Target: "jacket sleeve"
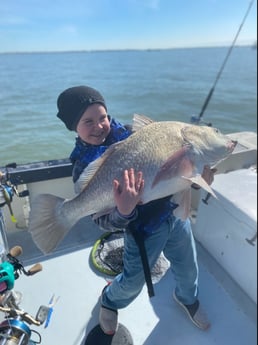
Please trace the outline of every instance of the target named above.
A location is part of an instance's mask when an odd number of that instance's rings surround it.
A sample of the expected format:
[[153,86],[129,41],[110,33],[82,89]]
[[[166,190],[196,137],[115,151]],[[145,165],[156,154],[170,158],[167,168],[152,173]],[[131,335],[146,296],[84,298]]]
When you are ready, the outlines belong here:
[[135,208],[133,212],[128,216],[124,217],[126,216],[121,215],[117,209],[118,208],[114,208],[114,210],[110,213],[106,215],[96,218],[94,218],[94,215],[92,216],[95,223],[99,226],[101,230],[114,232],[117,231],[125,230],[130,222],[136,219],[138,215],[138,210]]

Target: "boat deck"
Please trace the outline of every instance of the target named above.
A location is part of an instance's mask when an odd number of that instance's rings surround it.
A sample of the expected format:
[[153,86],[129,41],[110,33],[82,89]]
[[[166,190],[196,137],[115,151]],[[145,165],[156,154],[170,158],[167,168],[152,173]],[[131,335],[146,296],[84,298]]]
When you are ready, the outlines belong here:
[[[193,325],[172,298],[172,292],[175,285],[171,271],[169,269],[161,280],[154,285],[155,296],[149,299],[146,287],[131,305],[119,311],[119,322],[125,326],[131,333],[134,345],[157,345],[161,344],[186,345],[246,345],[253,345],[257,343],[256,312],[256,306],[228,276],[197,242],[200,268],[200,299],[209,316],[212,326],[208,331],[201,331]],[[48,328],[33,326],[35,330],[41,333],[43,345],[83,345],[87,335],[98,323],[98,314],[100,302],[99,296],[107,280],[113,279],[96,271],[90,263],[89,257],[92,246],[95,241],[103,233],[86,218],[77,224],[68,235],[59,248],[51,255],[43,256],[31,241],[30,236],[26,231],[14,232],[7,235],[10,247],[19,244],[23,249],[23,253],[19,259],[29,267],[34,263],[41,262],[44,270],[32,277],[21,276],[16,282],[15,290],[21,292],[23,297],[20,307],[35,316],[39,306],[43,304],[47,305],[52,295],[61,296],[55,307],[50,324]]]
[[[211,328],[207,331],[200,330],[192,324],[178,305],[173,301],[172,293],[176,283],[169,269],[161,280],[154,285],[155,296],[150,299],[145,285],[141,293],[131,305],[119,311],[119,322],[129,330],[132,336],[134,345],[257,345],[257,299],[252,292],[257,292],[257,240],[256,236],[257,214],[256,200],[257,180],[257,133],[242,132],[234,134],[239,142],[236,152],[218,166],[220,174],[214,181],[213,188],[219,197],[218,201],[211,197],[208,207],[199,201],[195,194],[193,201],[194,210],[198,211],[193,228],[196,237],[200,271],[200,300],[211,321]],[[87,335],[98,323],[101,291],[111,277],[104,275],[94,269],[90,261],[90,252],[95,241],[104,233],[87,217],[78,222],[55,251],[49,255],[43,255],[36,247],[26,229],[26,221],[29,210],[30,201],[27,197],[15,199],[12,205],[18,221],[16,228],[11,224],[8,209],[4,209],[7,222],[7,233],[9,248],[18,245],[24,249],[19,259],[27,269],[35,263],[41,262],[44,270],[32,277],[21,276],[16,282],[14,289],[22,293],[21,308],[35,316],[40,305],[47,305],[53,294],[60,297],[55,307],[49,327],[32,327],[42,335],[42,345],[84,345]],[[28,190],[31,200],[38,193],[50,193],[68,198],[73,197],[73,187],[70,176],[70,166],[65,163],[55,164],[49,162],[22,171],[14,168],[12,178],[23,190]],[[109,345],[125,345],[116,342]],[[246,168],[254,166],[255,170]]]

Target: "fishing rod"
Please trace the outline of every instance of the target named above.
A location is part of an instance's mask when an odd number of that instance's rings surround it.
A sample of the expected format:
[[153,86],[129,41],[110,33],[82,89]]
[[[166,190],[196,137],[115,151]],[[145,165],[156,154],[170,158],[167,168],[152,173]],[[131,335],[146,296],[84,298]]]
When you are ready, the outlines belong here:
[[[230,55],[233,48],[241,30],[247,17],[254,2],[254,0],[252,0],[249,4],[248,8],[242,21],[237,32],[233,41],[222,64],[220,69],[217,75],[213,85],[208,94],[198,117],[197,117],[193,115],[191,118],[191,122],[197,124],[201,122],[203,122],[202,119],[204,112],[206,109],[212,96],[215,89],[217,83],[220,78],[224,68]],[[213,125],[210,123],[206,123],[206,125],[211,126]]]

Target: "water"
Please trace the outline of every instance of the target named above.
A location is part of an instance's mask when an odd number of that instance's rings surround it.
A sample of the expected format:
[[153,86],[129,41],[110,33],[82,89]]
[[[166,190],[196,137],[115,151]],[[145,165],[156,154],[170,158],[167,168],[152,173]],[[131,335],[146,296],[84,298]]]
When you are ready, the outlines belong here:
[[[156,120],[177,120],[188,122],[193,114],[199,115],[205,100],[213,85],[228,51],[227,47],[220,48],[205,48],[144,51],[121,51],[10,54],[0,54],[0,167],[10,162],[23,163],[68,157],[74,144],[75,133],[69,132],[57,117],[56,100],[60,92],[69,87],[77,85],[87,85],[97,88],[103,95],[108,106],[109,114],[126,123],[130,123],[134,113],[144,114]],[[234,47],[202,119],[210,123],[225,133],[240,131],[257,131],[257,50],[246,47]]]

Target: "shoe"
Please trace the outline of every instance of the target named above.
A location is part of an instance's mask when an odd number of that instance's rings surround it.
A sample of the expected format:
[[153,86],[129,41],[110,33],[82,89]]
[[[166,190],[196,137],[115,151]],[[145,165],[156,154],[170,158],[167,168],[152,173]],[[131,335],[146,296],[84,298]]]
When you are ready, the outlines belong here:
[[102,330],[105,334],[110,335],[114,335],[118,328],[118,314],[117,310],[107,308],[102,305],[100,309],[99,318],[99,323]]
[[210,326],[210,323],[206,314],[202,309],[198,300],[193,304],[189,305],[185,305],[181,302],[178,299],[174,290],[173,295],[173,297],[177,304],[181,306],[184,310],[194,325],[203,330],[207,330]]

